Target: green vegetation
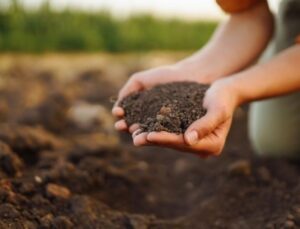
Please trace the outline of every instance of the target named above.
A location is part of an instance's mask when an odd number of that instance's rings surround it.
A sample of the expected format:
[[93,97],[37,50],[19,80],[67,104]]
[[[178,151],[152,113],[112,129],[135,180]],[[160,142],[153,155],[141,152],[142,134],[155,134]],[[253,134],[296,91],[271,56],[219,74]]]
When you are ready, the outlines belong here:
[[53,11],[46,2],[38,10],[32,10],[24,9],[17,1],[13,1],[9,8],[0,10],[0,51],[27,52],[62,51],[101,51],[116,52],[143,51],[156,49],[163,50],[192,50],[197,49],[204,45],[211,35],[216,26],[216,22],[188,22],[175,19],[167,19],[169,20],[158,19],[148,15],[139,15],[123,20],[118,20],[106,12],[91,13],[71,10],[57,11]]

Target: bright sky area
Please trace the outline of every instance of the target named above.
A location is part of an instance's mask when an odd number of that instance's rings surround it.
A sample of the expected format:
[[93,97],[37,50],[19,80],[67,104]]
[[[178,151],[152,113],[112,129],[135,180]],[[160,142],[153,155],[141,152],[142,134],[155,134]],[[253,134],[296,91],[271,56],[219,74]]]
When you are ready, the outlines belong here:
[[[215,0],[49,0],[51,6],[57,9],[61,9],[66,7],[87,10],[92,10],[90,11],[105,9],[110,11],[116,16],[125,17],[135,13],[148,13],[164,17],[177,17],[187,19],[217,19],[217,20],[225,18],[225,14],[221,11],[215,2]],[[21,0],[19,1],[30,7],[35,7],[42,3],[45,0]],[[275,12],[278,4],[280,0],[269,0],[269,3]],[[0,0],[8,2],[11,0]]]

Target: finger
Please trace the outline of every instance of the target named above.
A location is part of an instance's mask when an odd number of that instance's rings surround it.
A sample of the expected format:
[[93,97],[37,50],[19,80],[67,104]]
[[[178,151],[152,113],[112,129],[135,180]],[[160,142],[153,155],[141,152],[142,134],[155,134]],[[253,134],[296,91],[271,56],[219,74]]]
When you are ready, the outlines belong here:
[[124,109],[118,106],[114,106],[112,109],[112,114],[116,117],[120,118],[124,117],[125,113]]
[[147,135],[147,139],[149,142],[161,145],[174,145],[172,146],[184,145],[185,143],[183,137],[183,135],[174,134],[167,132],[164,131],[160,132],[151,132]]
[[224,146],[226,138],[228,134],[230,125],[231,125],[231,120],[228,120],[219,126],[212,132],[203,138],[194,145],[190,147],[196,152],[200,152],[199,156],[204,155],[205,157],[205,155],[209,156],[211,155],[218,156],[221,152]]
[[126,120],[120,120],[116,122],[114,126],[115,126],[115,129],[119,131],[123,131],[127,130],[128,127],[125,121]]
[[141,127],[139,127],[139,124],[138,124],[134,124],[129,127],[129,132],[132,134]]
[[[152,132],[148,134],[147,139],[150,143],[168,147],[177,150],[193,153],[202,158],[206,158],[212,154],[207,152],[205,152],[192,147],[187,146],[185,143],[183,135],[172,134],[168,132]],[[199,149],[203,148],[208,146],[205,144],[201,145],[203,146],[200,145]]]
[[188,129],[186,131],[184,135],[185,142],[189,145],[194,145],[200,140],[209,134],[223,122],[225,122],[223,114],[220,113],[219,110],[215,109],[210,109],[207,113],[207,114],[190,125]]
[[132,134],[133,139],[135,137],[143,132],[141,129],[139,129],[135,130]]
[[130,78],[120,91],[119,94],[117,103],[123,98],[130,94],[134,92],[139,91],[143,89],[143,85],[137,80],[133,77],[131,78]]
[[180,135],[176,134],[172,134],[168,132],[152,132],[148,134],[147,139],[150,143],[159,145],[163,146],[177,150],[187,152],[189,152],[201,157],[202,158],[206,158],[210,155],[208,153],[204,152],[197,151],[196,154],[194,149],[190,147],[185,144],[184,138],[182,134]]
[[142,132],[144,133],[134,134],[133,135],[133,144],[136,146],[143,146],[150,145],[148,141],[147,140],[147,134],[149,133]]

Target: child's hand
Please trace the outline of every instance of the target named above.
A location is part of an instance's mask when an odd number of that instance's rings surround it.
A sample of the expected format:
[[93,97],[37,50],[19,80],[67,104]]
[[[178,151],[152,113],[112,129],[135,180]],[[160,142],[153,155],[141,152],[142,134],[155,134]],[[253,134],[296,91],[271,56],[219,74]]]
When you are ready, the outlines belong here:
[[204,106],[207,110],[207,114],[203,117],[192,124],[183,135],[179,135],[166,132],[154,132],[137,134],[139,130],[136,130],[133,134],[133,141],[136,146],[151,145],[158,145],[178,149],[178,150],[192,152],[204,157],[211,155],[219,155],[223,149],[231,124],[234,111],[238,104],[238,98],[237,94],[229,85],[230,80],[223,79],[215,82],[206,93],[204,100]]
[[127,82],[119,92],[118,100],[112,110],[113,115],[120,119],[120,120],[115,123],[115,128],[120,131],[128,131],[132,134],[138,127],[137,123],[129,127],[128,127],[124,119],[123,120],[124,115],[124,111],[118,104],[123,98],[132,93],[138,91],[147,89],[152,87],[158,84],[162,84],[170,82],[181,81],[193,81],[202,83],[207,84],[211,82],[206,76],[200,76],[193,71],[191,67],[187,68],[182,65],[173,65],[156,68],[134,74]]

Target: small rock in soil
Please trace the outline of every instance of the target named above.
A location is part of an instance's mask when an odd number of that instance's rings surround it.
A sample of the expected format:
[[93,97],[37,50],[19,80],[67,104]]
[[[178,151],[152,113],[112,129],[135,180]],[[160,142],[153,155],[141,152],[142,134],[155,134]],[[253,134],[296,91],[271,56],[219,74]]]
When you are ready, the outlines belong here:
[[126,228],[139,229],[145,229],[149,228],[148,225],[150,223],[146,221],[144,217],[134,216],[133,216],[129,218],[128,217],[125,224]]
[[62,142],[57,138],[53,135],[42,128],[38,127],[33,127],[21,125],[11,124],[4,124],[0,126],[0,140],[1,140],[10,146],[12,150],[18,153],[22,157],[29,156],[25,154],[32,154],[41,151],[41,150],[54,149],[57,147],[61,146]]
[[295,223],[291,220],[287,220],[284,224],[284,228],[289,229],[294,228],[295,227]]
[[234,162],[228,166],[228,171],[230,175],[235,175],[250,176],[251,174],[251,166],[250,161],[246,160],[239,160],[235,162]]
[[16,155],[10,150],[9,146],[1,142],[0,143],[0,170],[2,170],[6,175],[11,176],[20,176],[21,174],[21,170],[23,167],[23,163],[20,158]]
[[68,97],[64,94],[59,92],[55,92],[47,97],[45,101],[38,105],[32,108],[28,109],[23,112],[23,116],[20,118],[19,122],[23,124],[30,125],[42,125],[46,129],[50,130],[54,132],[59,132],[63,130],[67,127],[68,123],[67,113],[70,106],[70,102]]
[[63,216],[59,216],[55,218],[54,218],[51,224],[52,227],[50,228],[57,229],[69,229],[73,227],[73,224],[68,217]]
[[300,226],[300,208],[296,208],[295,211],[294,216],[293,214],[294,218],[294,222],[299,226]]
[[173,167],[174,167],[173,169],[176,174],[182,174],[186,172],[189,168],[190,165],[186,159],[177,159],[175,162]]
[[113,132],[113,125],[114,121],[112,116],[108,109],[103,106],[99,104],[96,105],[83,102],[79,102],[75,104],[69,109],[68,113],[68,117],[71,121],[78,129],[85,131],[91,131],[98,128],[98,129],[103,130],[109,132]]
[[268,229],[274,229],[274,227],[273,223],[269,223],[267,224],[266,224],[265,228]]
[[262,181],[267,182],[271,181],[272,178],[269,170],[265,167],[261,167],[257,169],[257,172],[259,177]]
[[19,212],[15,209],[13,205],[6,203],[5,204],[1,204],[0,207],[0,217],[3,218],[15,218],[19,216]]
[[68,199],[70,197],[71,193],[69,189],[65,187],[58,185],[50,183],[48,185],[47,183],[46,192],[47,196],[52,197],[64,199]]
[[184,132],[193,122],[205,115],[206,111],[202,106],[204,95],[209,86],[192,82],[176,82],[156,86],[149,90],[134,93],[125,98],[121,101],[120,106],[124,108],[125,112],[125,120],[129,126],[135,123],[139,123],[142,129],[142,132],[159,131],[165,131],[179,134]]
[[41,226],[46,228],[50,228],[51,223],[53,219],[53,215],[50,213],[46,215],[39,219]]
[[287,219],[290,220],[294,220],[295,218],[293,215],[289,213],[287,216]]

